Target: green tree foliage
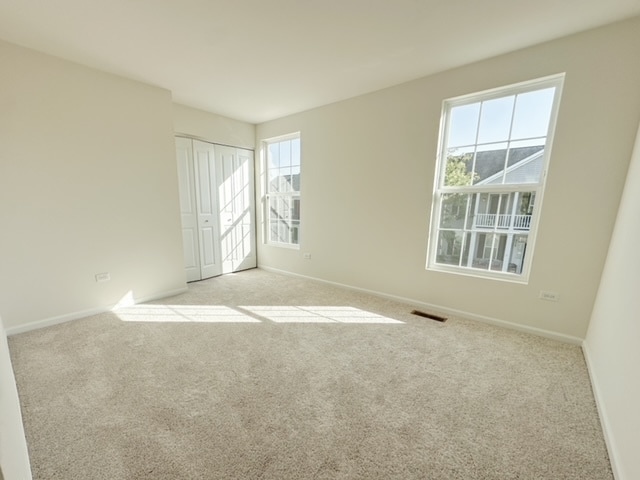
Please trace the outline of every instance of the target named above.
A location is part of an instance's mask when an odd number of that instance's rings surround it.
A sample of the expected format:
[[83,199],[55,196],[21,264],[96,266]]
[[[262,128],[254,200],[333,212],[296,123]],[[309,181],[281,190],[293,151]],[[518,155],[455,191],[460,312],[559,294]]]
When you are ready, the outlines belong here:
[[[461,155],[448,157],[445,172],[445,186],[469,186],[479,177],[473,173],[471,164],[473,157],[471,153]],[[457,219],[462,220],[464,217],[464,213],[468,207],[467,203],[470,198],[469,194],[455,193],[457,194],[448,194],[443,204],[442,217],[444,221],[448,222]]]
[[[443,230],[440,234],[440,250],[437,261],[440,263],[453,264],[457,265],[460,259],[461,249],[461,239],[458,235],[463,222],[470,198],[469,194],[457,193],[447,194],[442,204],[441,219],[441,225],[446,225],[450,228],[454,228],[459,231]],[[472,160],[474,156],[470,153],[460,155],[451,155],[447,157],[444,186],[470,186],[479,176],[472,172]]]
[[466,186],[471,185],[473,181],[478,179],[477,173],[474,174],[471,170],[471,163],[473,157],[471,153],[460,155],[452,155],[448,156],[445,171],[445,186]]

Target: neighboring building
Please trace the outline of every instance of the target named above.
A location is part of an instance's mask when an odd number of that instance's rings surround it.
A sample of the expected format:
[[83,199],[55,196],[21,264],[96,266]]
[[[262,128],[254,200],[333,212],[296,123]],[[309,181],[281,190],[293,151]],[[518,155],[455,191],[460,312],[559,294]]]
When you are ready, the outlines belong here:
[[[441,237],[438,253],[438,262],[446,264],[451,263],[457,264],[462,255],[463,265],[467,267],[520,274],[522,269],[535,201],[535,191],[527,192],[518,191],[509,193],[450,194],[443,202],[441,226],[451,230],[448,238]],[[506,168],[500,168],[500,163],[504,166],[505,151],[482,152],[485,158],[478,158],[485,166],[484,171],[474,183],[475,186],[501,185],[505,183],[520,184],[536,183],[541,176],[544,158],[544,149],[534,147],[523,149],[514,155],[510,152],[510,158],[514,158]],[[500,259],[509,259],[508,263]],[[463,242],[462,234],[466,236]],[[529,155],[523,158],[524,153]]]

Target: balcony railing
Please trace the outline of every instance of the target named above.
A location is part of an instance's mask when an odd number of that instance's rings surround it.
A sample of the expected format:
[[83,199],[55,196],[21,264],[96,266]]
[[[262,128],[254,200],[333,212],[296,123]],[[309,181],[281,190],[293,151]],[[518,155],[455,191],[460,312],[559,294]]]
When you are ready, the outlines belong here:
[[529,230],[530,228],[531,215],[519,215],[497,214],[477,214],[475,217],[475,227],[484,228],[514,229],[515,230]]

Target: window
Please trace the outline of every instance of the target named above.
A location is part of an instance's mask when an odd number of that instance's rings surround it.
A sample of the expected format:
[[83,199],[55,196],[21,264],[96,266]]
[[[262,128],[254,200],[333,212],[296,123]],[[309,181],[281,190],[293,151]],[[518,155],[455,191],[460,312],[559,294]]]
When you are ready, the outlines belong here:
[[266,197],[265,206],[266,231],[265,236],[267,243],[284,246],[299,248],[300,216],[300,172],[301,168],[300,147],[300,137],[298,133],[288,136],[266,141],[265,146],[266,157],[265,166]]
[[533,253],[533,247],[555,119],[564,75],[560,75],[464,97],[444,101],[429,244],[427,269],[470,274],[526,282]]

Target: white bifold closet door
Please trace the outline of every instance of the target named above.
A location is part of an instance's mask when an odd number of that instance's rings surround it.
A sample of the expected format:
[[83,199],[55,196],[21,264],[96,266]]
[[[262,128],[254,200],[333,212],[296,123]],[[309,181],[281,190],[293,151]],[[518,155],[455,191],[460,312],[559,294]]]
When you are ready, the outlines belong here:
[[256,266],[254,181],[253,176],[253,151],[180,137],[176,137],[176,146],[186,278],[188,282],[199,280]]

